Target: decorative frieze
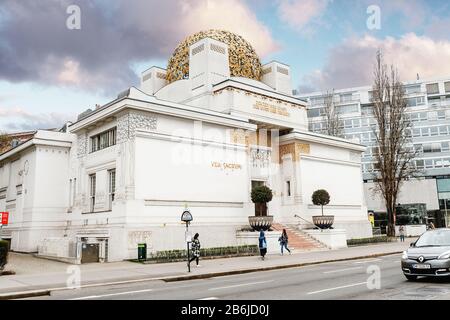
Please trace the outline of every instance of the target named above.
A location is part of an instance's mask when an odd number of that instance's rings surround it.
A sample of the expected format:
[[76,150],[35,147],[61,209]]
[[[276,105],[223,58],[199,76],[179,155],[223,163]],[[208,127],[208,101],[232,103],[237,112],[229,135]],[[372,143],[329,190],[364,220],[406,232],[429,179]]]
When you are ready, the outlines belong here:
[[77,138],[77,146],[78,146],[77,150],[77,154],[79,158],[84,156],[87,154],[88,142],[87,134],[85,133],[81,133],[83,134],[79,134]]
[[157,117],[152,114],[146,114],[134,112],[130,112],[121,116],[117,120],[117,143],[119,144],[130,140],[134,140],[136,133],[137,129],[144,130],[156,130],[157,126]]
[[304,105],[292,103],[284,100],[275,98],[270,96],[252,92],[253,91],[246,90],[241,88],[237,88],[233,86],[228,86],[217,90],[213,92],[213,95],[219,95],[227,91],[235,93],[242,93],[246,95],[247,96],[251,96],[254,98],[264,100],[270,103],[275,103],[284,105],[291,108],[297,109],[301,109],[306,110],[306,106]]
[[269,150],[265,150],[256,148],[252,148],[250,151],[250,157],[252,165],[255,168],[268,168],[270,163],[271,155],[271,151]]
[[300,158],[300,154],[310,154],[310,146],[309,144],[301,143],[295,142],[297,143],[292,143],[284,145],[280,145],[279,150],[279,154],[280,164],[282,161],[283,156],[287,154],[291,154],[292,155],[292,159],[294,162],[299,160]]

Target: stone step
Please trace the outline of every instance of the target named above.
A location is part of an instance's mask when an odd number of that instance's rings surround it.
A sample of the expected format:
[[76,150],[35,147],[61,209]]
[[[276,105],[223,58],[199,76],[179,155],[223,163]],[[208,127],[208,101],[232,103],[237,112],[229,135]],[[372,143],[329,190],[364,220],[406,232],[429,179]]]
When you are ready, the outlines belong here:
[[293,249],[302,251],[302,250],[306,251],[317,250],[323,250],[327,249],[326,246],[304,233],[299,230],[294,229],[291,227],[287,226],[277,223],[272,223],[272,229],[278,231],[286,230],[288,237],[288,247]]

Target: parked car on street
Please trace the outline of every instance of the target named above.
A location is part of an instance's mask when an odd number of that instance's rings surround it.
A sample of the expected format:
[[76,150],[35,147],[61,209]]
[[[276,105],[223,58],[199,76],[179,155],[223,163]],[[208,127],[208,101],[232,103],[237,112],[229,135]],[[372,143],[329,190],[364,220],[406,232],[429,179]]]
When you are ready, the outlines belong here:
[[401,265],[403,273],[408,280],[416,280],[418,276],[437,277],[450,276],[450,229],[442,228],[427,231],[420,236],[411,246],[408,250],[403,252],[401,260]]

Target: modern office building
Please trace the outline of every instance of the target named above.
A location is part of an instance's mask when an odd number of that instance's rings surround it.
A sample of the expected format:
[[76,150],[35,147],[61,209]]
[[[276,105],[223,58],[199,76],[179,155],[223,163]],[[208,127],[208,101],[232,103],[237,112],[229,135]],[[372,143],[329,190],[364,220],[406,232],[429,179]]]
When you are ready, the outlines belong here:
[[[404,83],[408,106],[408,115],[412,122],[412,145],[420,152],[414,161],[416,168],[420,170],[419,177],[405,182],[401,190],[399,201],[400,205],[408,205],[408,209],[415,204],[418,208],[422,204],[426,205],[427,214],[426,221],[431,221],[438,226],[445,226],[449,221],[447,211],[450,207],[450,77],[437,79],[420,80]],[[375,120],[373,113],[371,98],[371,86],[334,90],[333,102],[339,114],[342,136],[347,139],[368,146],[362,156],[362,169],[365,193],[368,209],[378,213],[385,213],[385,208],[381,199],[373,190],[374,184],[374,174],[377,170],[374,159],[374,155],[376,143],[373,131]],[[327,92],[315,92],[296,96],[308,101],[308,114],[310,130],[317,133],[326,133],[325,100]]]

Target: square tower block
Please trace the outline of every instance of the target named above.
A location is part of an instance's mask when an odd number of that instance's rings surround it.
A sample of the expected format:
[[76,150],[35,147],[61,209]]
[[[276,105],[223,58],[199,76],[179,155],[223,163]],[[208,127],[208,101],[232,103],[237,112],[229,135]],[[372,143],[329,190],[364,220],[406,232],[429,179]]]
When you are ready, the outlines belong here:
[[291,72],[289,66],[276,61],[272,61],[262,66],[262,82],[268,85],[278,92],[284,94],[288,95],[292,95],[292,89]]
[[206,91],[212,90],[212,86],[217,83],[221,82],[230,78],[230,71],[229,60],[228,45],[219,41],[209,38],[204,38],[190,46],[189,53],[189,75],[192,90],[197,94]]
[[144,71],[141,75],[141,80],[140,89],[144,92],[150,95],[154,95],[156,92],[166,85],[166,70],[155,66],[154,66]]

